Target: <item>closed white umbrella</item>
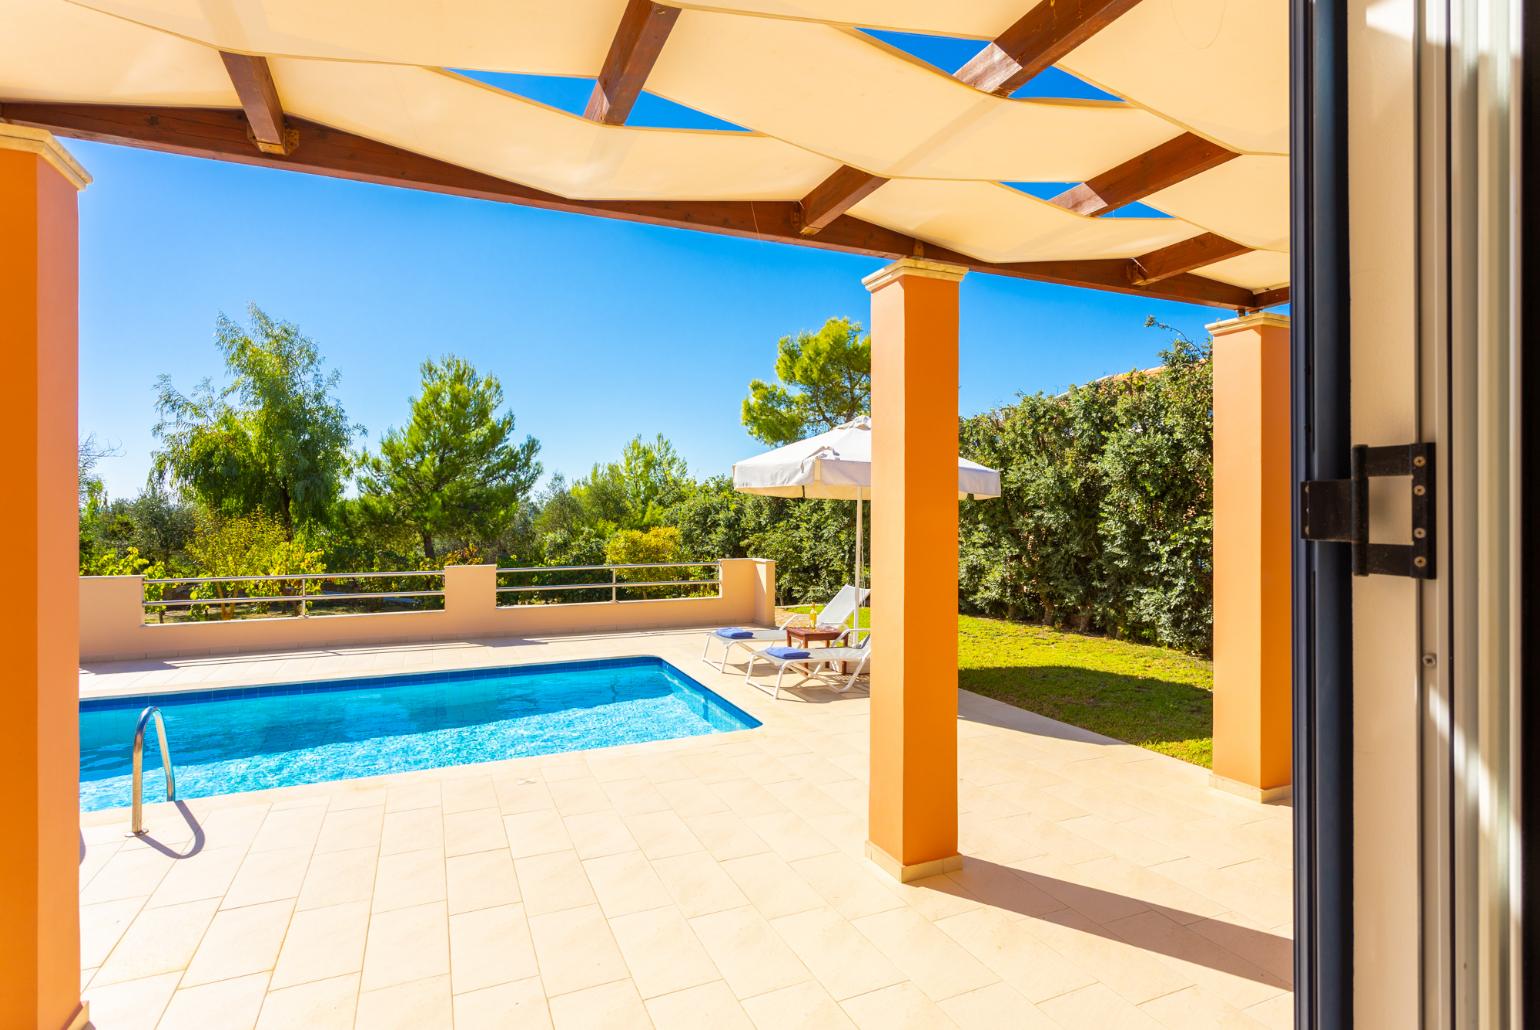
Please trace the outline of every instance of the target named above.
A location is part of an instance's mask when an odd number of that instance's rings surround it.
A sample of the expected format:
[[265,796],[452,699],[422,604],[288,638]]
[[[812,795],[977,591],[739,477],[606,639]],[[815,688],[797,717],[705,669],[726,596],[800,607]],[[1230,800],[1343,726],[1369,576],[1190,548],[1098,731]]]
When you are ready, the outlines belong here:
[[[734,488],[741,492],[783,497],[856,500],[856,586],[860,588],[863,544],[862,504],[871,497],[871,419],[865,415],[816,436],[787,445],[735,464],[733,468]],[[1001,490],[999,472],[962,458],[958,463],[958,497],[982,499],[999,497]]]

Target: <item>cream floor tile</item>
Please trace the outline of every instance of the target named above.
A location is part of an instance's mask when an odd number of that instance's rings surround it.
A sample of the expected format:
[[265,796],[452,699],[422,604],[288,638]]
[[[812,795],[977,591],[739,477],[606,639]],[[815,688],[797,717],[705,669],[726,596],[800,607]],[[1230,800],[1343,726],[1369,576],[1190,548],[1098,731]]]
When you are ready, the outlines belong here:
[[220,908],[233,908],[297,898],[308,870],[312,852],[309,846],[250,852],[245,858],[220,903]]
[[1193,978],[1186,970],[1172,964],[1159,954],[1125,941],[1100,924],[1073,910],[1067,909],[1021,923],[1030,934],[1064,957],[1075,968],[1092,976],[1135,1005],[1192,986]]
[[822,834],[815,830],[803,817],[792,811],[781,811],[748,818],[747,823],[784,861],[791,862],[836,851],[833,844]]
[[499,804],[492,777],[488,774],[474,774],[469,776],[459,775],[442,783],[442,794],[441,807],[446,816],[457,813],[482,809],[497,809]]
[[324,801],[318,804],[310,804],[288,809],[271,809],[251,842],[250,849],[255,852],[293,849],[298,848],[310,852],[316,845],[326,813]]
[[687,917],[693,917],[749,904],[749,900],[718,862],[705,852],[697,852],[652,862],[653,869],[673,897],[677,905]]
[[93,984],[83,992],[84,999],[89,1002],[94,1026],[107,1030],[151,1030],[158,1022],[180,979],[180,969],[173,972],[106,985]]
[[353,1030],[356,1011],[359,977],[354,974],[306,983],[282,989],[270,989],[263,1003],[256,1025],[258,1030]]
[[1005,1027],[1014,1030],[1063,1030],[1059,1026],[1018,991],[1007,984],[1001,982],[940,1001],[939,1006],[962,1030],[1000,1030]]
[[842,1002],[843,1009],[853,1022],[864,1030],[935,1030],[956,1025],[945,1012],[910,983],[904,982],[846,999]]
[[367,935],[361,988],[366,992],[431,977],[444,977],[446,985],[449,971],[448,917],[444,902],[372,914]]
[[769,920],[823,906],[823,899],[782,859],[773,853],[767,852],[722,862],[721,866],[755,907]]
[[454,1017],[450,982],[448,976],[437,976],[361,992],[358,999],[356,1027],[372,1030],[421,1030],[452,1026]]
[[875,914],[854,921],[853,925],[934,1002],[988,985],[999,978],[949,936],[911,909],[905,908]]
[[632,851],[639,851],[639,847],[619,813],[612,811],[601,811],[568,817],[563,822],[573,847],[580,858],[585,860]]
[[630,970],[631,978],[639,994],[646,999],[720,980],[721,974],[682,915],[673,905],[609,918],[610,928]]
[[745,999],[813,979],[812,974],[755,908],[748,906],[698,916],[688,922],[738,998]]
[[202,850],[194,855],[174,861],[147,904],[154,907],[212,898],[221,898],[227,893],[246,854],[245,846]]
[[173,995],[156,1030],[249,1030],[256,1025],[266,992],[267,973],[259,973],[196,986],[183,986]]
[[512,1027],[521,1030],[547,1030],[551,1026],[548,1003],[539,979],[531,978],[467,993],[456,994],[453,999],[455,1030],[507,1030]]
[[1052,1019],[1063,1027],[1117,1027],[1121,1030],[1154,1030],[1161,1025],[1139,1008],[1133,1006],[1104,985],[1098,983],[1038,1003],[1038,1007]]
[[703,814],[729,811],[727,804],[710,786],[692,779],[685,778],[657,784],[656,788],[674,811],[686,819]]
[[81,904],[89,904],[131,898],[144,898],[150,896],[169,872],[170,865],[162,854],[152,849],[144,848],[127,849],[119,848],[103,865],[81,892]]
[[440,780],[427,777],[420,777],[410,781],[391,785],[387,789],[385,806],[387,814],[440,806],[442,801],[442,785]]
[[725,982],[717,981],[708,984],[646,1000],[647,1011],[657,1030],[751,1030],[752,1024],[742,1006]]
[[1141,1004],[1140,1009],[1163,1026],[1191,1030],[1255,1030],[1262,1025],[1241,1011],[1194,986]]
[[447,900],[447,890],[444,855],[441,849],[436,846],[430,849],[382,855],[378,862],[372,901],[373,911],[380,912]]
[[388,812],[383,819],[380,843],[381,856],[432,849],[442,849],[444,842],[444,821],[441,809],[435,806]]
[[83,967],[96,967],[102,964],[144,905],[141,897],[80,906],[81,963]]
[[592,889],[607,917],[611,918],[664,906],[673,907],[673,898],[640,851],[632,851],[588,860],[582,863]]
[[773,920],[770,924],[832,997],[840,1001],[903,982],[906,977],[844,917],[828,908],[819,908]]
[[507,843],[502,814],[495,807],[465,811],[443,815],[444,848],[447,855],[456,856],[491,850],[507,850]]
[[1150,911],[1108,924],[1110,929],[1130,944],[1158,955],[1181,976],[1208,993],[1241,1009],[1263,1002],[1284,991],[1286,987],[1273,976],[1231,951],[1156,912]]
[[451,915],[502,905],[514,904],[520,901],[520,893],[514,869],[513,859],[507,850],[495,850],[451,857],[446,862],[446,879],[449,911]]
[[553,782],[548,785],[553,803],[560,814],[566,817],[610,809],[612,805],[608,795],[597,780],[591,776]]
[[656,785],[641,776],[601,782],[602,787],[612,807],[619,813],[633,815],[665,810],[672,806]]
[[323,820],[315,849],[317,855],[366,847],[377,848],[380,844],[383,832],[384,816],[384,805],[380,804],[332,811],[328,811]]
[[596,904],[528,918],[544,989],[551,997],[623,979],[628,976],[628,969],[602,912]]
[[725,809],[721,811],[682,816],[687,826],[702,843],[715,859],[722,861],[763,853],[771,849],[762,837],[751,829],[748,822],[733,812]]
[[546,784],[540,780],[523,777],[494,777],[494,785],[498,800],[498,807],[505,816],[543,810],[554,811],[554,804]]
[[633,1030],[649,1025],[649,1018],[635,987],[628,981],[618,981],[550,998],[551,1019],[557,1030]]
[[573,844],[562,818],[554,809],[537,809],[505,816],[504,821],[506,835],[511,852],[515,858],[524,858],[573,849]]
[[283,900],[221,911],[216,914],[186,969],[180,987],[184,989],[204,984],[258,973],[267,974],[272,970],[285,936],[293,906],[293,901]]
[[449,922],[451,975],[451,985],[455,995],[537,976],[539,969],[523,907],[519,905],[505,905],[450,916]]
[[583,867],[574,851],[569,850],[518,858],[515,862],[515,870],[522,895],[531,917],[596,903],[596,899]]
[[372,898],[377,871],[378,855],[377,846],[319,854],[313,856],[303,879],[296,907],[301,910],[357,901],[368,903]]
[[855,919],[904,906],[906,902],[890,879],[866,863],[838,852],[791,862],[791,867],[817,892],[824,901],[847,919]]
[[796,1027],[808,1030],[839,1029],[848,1030],[854,1026],[842,1008],[816,982],[804,982],[746,999],[743,1003],[744,1008],[759,1030],[778,1030],[785,1027]]
[[339,905],[296,911],[285,935],[271,981],[271,989],[276,990],[316,980],[330,980],[362,971],[370,908],[363,902],[348,902]]
[[1294,1026],[1294,998],[1292,994],[1282,994],[1244,1009],[1244,1014],[1269,1030],[1288,1030]]
[[142,910],[130,925],[99,969],[92,982],[94,988],[169,972],[182,972],[192,957],[215,914],[218,903],[212,899],[150,910]]
[[652,861],[703,850],[703,846],[676,812],[663,811],[626,816],[625,823],[645,855]]

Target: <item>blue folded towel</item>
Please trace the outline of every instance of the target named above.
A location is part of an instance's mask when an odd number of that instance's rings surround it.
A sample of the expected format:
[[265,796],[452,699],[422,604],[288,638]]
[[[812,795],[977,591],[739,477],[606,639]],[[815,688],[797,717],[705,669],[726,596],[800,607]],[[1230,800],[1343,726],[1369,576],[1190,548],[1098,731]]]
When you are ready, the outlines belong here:
[[714,635],[720,638],[730,640],[740,640],[751,639],[755,636],[753,630],[737,627],[727,627],[714,630]]
[[778,659],[787,660],[807,659],[811,657],[811,653],[806,650],[780,645],[765,648],[764,653]]

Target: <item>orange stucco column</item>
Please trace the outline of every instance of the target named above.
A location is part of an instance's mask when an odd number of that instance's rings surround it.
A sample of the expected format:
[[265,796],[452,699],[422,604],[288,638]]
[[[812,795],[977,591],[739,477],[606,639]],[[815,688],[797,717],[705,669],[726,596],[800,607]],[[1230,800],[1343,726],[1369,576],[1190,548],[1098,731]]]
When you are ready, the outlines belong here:
[[958,867],[957,735],[958,443],[958,291],[963,269],[920,259],[902,259],[863,280],[871,292],[873,448],[871,582],[873,636],[868,857],[899,880],[910,880]]
[[1259,313],[1209,325],[1213,338],[1214,756],[1214,785],[1262,800],[1285,796],[1292,780],[1291,511],[1292,501],[1289,319],[1285,316]]
[[3,689],[6,740],[0,754],[5,813],[0,859],[0,1027],[83,1027],[87,1017],[80,1001],[78,890],[79,832],[78,811],[77,390],[77,193],[87,176],[48,133],[0,124],[0,339],[3,343],[8,395],[0,411],[1,460],[7,500],[0,508],[0,533],[7,542],[16,573],[0,600],[0,626],[7,666]]

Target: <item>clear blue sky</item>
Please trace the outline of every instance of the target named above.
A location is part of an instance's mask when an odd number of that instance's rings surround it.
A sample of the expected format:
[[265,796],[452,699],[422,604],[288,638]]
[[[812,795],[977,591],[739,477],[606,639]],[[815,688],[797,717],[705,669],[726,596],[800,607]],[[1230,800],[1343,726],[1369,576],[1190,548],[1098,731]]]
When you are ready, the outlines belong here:
[[[368,427],[367,443],[405,418],[423,357],[455,352],[501,378],[521,431],[541,439],[546,470],[574,477],[615,456],[630,436],[664,433],[700,475],[727,472],[732,462],[763,449],[742,431],[738,412],[750,378],[771,376],[776,339],[842,314],[867,322],[868,297],[859,280],[882,263],[875,259],[626,223],[69,141],[95,179],[81,198],[81,431],[121,450],[99,469],[114,497],[137,493],[150,466],[155,378],[164,371],[184,390],[223,371],[211,335],[217,313],[242,316],[248,301],[301,326],[341,375],[340,393],[350,417]],[[1057,391],[1074,382],[1153,364],[1167,338],[1142,324],[1149,313],[1195,337],[1223,311],[973,274],[962,283],[960,412],[972,413],[1010,402],[1018,392]]]

